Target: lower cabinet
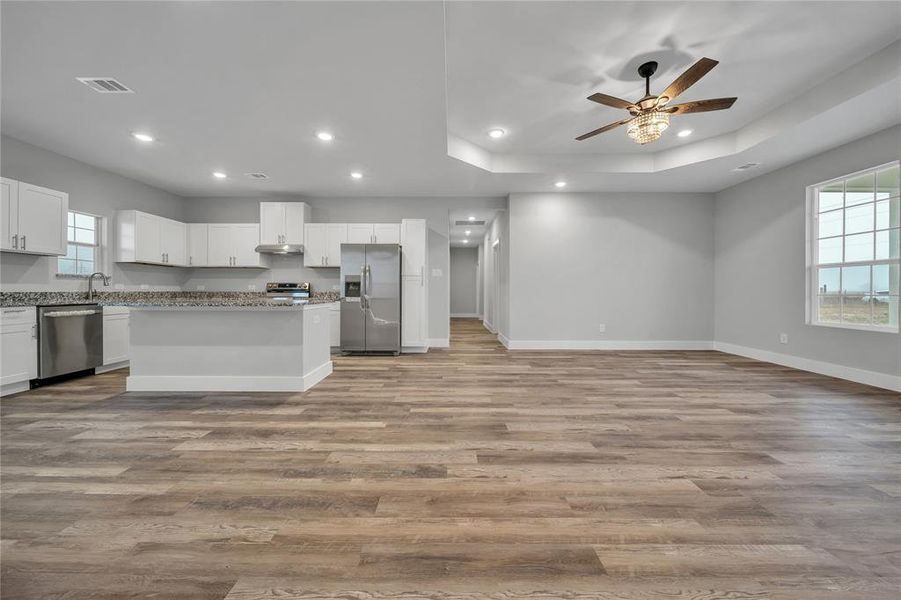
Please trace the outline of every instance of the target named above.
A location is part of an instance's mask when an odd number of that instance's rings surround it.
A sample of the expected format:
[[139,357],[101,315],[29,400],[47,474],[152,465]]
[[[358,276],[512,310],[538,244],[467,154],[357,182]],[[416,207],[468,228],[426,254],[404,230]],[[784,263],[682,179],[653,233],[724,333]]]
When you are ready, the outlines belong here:
[[0,385],[21,384],[37,377],[37,332],[36,311],[35,307],[12,307],[3,309],[0,313]]
[[103,307],[103,366],[129,361],[129,309],[125,307]]
[[402,348],[412,350],[428,349],[427,330],[427,296],[425,282],[422,277],[403,277],[402,290]]
[[330,345],[333,347],[339,347],[341,343],[340,326],[340,314],[341,306],[340,302],[334,302],[330,308],[329,314],[330,318]]

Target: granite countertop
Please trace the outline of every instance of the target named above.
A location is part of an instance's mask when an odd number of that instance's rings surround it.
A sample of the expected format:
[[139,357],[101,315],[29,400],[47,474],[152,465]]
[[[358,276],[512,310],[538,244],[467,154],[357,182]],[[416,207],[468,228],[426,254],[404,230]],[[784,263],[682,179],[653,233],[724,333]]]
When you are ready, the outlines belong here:
[[[263,292],[96,292],[94,301],[88,301],[85,292],[0,292],[0,307],[34,306],[42,305],[98,304],[102,306],[120,306],[140,308],[213,307],[218,308],[241,307],[279,308],[297,308],[305,305],[277,304],[270,302]],[[306,305],[311,305],[331,303],[339,300],[337,292],[315,292]]]

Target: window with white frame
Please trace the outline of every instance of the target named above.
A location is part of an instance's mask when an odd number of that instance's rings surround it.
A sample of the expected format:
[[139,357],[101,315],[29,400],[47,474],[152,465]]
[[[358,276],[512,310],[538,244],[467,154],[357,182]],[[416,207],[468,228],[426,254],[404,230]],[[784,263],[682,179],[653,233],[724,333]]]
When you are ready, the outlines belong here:
[[67,228],[67,255],[58,258],[58,274],[69,276],[87,276],[100,269],[101,263],[101,218],[90,214],[69,210]]
[[809,252],[809,320],[810,324],[895,332],[899,331],[899,284],[901,277],[901,200],[899,192],[899,162],[894,162],[808,187],[810,247]]

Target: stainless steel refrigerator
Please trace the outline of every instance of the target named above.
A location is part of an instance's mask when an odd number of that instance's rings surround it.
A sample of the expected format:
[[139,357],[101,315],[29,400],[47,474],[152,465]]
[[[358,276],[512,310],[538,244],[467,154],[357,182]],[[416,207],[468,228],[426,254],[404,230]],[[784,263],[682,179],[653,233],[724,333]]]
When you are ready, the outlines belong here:
[[342,352],[399,353],[401,348],[401,247],[396,244],[341,244],[341,343],[340,348]]

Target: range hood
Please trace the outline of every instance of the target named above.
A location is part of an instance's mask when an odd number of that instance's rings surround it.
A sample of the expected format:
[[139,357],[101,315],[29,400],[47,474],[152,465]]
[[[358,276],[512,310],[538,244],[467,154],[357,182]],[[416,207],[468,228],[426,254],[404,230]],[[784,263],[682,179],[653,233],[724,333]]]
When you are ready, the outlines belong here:
[[304,246],[301,244],[260,244],[255,249],[256,253],[266,254],[289,255],[296,255],[304,253]]

